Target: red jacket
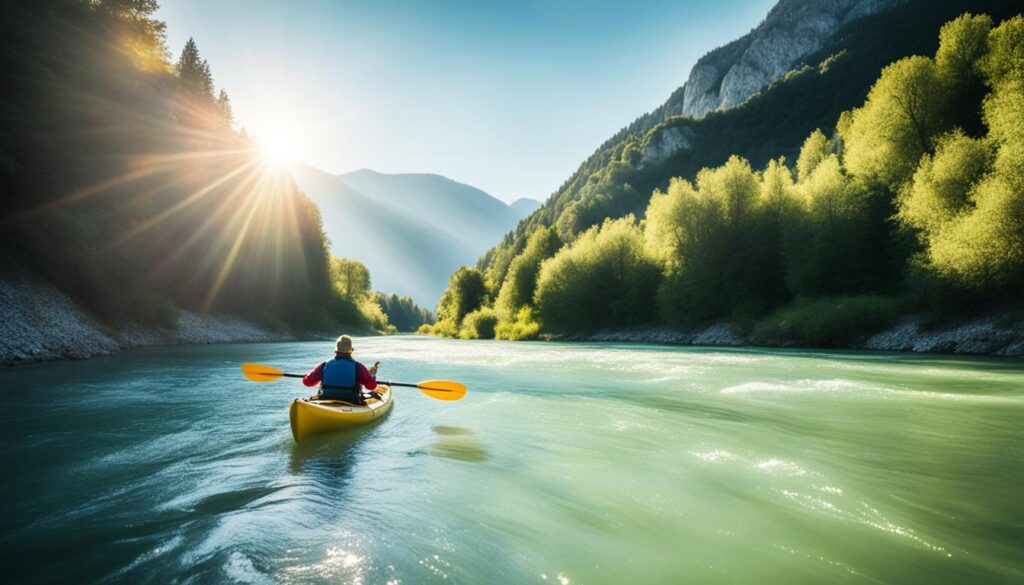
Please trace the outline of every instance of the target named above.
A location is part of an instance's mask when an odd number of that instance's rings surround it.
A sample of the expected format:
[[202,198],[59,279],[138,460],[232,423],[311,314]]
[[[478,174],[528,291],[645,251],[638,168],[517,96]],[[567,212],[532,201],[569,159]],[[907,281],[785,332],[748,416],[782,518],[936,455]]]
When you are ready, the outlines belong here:
[[[374,377],[370,375],[368,369],[362,364],[357,362],[357,383],[361,385],[368,390],[373,390],[377,387],[377,383]],[[321,362],[303,378],[304,385],[310,387],[320,384],[322,377],[322,373],[325,362]]]

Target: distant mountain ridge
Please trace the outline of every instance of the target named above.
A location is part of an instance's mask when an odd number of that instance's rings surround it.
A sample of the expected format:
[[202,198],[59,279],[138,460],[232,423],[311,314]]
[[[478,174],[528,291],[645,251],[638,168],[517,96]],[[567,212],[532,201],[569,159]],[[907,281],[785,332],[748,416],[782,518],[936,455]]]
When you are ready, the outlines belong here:
[[366,169],[335,175],[306,165],[296,164],[293,168],[293,176],[300,187],[320,208],[324,228],[334,255],[358,260],[369,267],[375,290],[411,296],[419,305],[434,308],[447,283],[448,276],[461,265],[471,264],[495,241],[511,230],[524,215],[525,202],[514,208],[479,189],[435,174],[388,174]]
[[543,204],[539,200],[523,197],[525,198],[520,198],[514,201],[509,205],[518,215],[520,219],[527,217]]
[[366,169],[337,175],[339,179],[353,189],[375,201],[391,206],[397,211],[407,214],[447,234],[465,246],[483,251],[495,241],[495,234],[501,235],[513,228],[520,218],[519,214],[508,205],[478,188],[435,174],[416,173],[388,174]]

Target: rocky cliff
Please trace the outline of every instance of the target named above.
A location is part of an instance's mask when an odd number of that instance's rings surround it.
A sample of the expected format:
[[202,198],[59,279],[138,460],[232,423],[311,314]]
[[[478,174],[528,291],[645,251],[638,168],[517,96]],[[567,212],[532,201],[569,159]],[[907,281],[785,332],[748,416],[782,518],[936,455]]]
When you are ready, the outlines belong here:
[[790,70],[804,57],[820,50],[841,26],[855,19],[890,9],[905,0],[781,0],[769,13],[761,24],[745,36],[705,55],[693,67],[680,95],[674,94],[663,110],[664,117],[678,114],[701,117],[711,111],[736,106]]

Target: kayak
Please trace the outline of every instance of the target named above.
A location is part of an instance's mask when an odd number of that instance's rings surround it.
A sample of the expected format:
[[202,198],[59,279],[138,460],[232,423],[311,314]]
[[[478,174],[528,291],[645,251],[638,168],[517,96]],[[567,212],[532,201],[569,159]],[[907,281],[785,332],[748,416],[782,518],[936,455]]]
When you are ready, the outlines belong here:
[[378,385],[376,391],[382,398],[367,398],[364,405],[358,405],[338,400],[323,400],[295,399],[290,405],[290,418],[291,430],[294,438],[297,442],[309,436],[351,428],[369,423],[386,415],[393,405],[391,388],[385,385]]

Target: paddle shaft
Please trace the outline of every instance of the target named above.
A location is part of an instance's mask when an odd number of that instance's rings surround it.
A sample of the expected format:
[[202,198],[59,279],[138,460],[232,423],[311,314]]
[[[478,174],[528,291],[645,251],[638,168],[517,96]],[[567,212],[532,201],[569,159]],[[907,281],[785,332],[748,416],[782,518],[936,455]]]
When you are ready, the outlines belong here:
[[452,390],[435,388],[431,387],[423,386],[416,384],[393,382],[388,381],[386,382],[378,382],[381,384],[389,386],[395,386],[417,388],[423,388],[428,389],[432,391],[439,392],[452,392]]
[[[404,387],[419,388],[420,386],[416,384],[393,382],[387,381],[389,382],[378,382],[381,384],[389,386],[397,386]],[[301,374],[288,373],[284,373],[281,375],[285,377],[300,378],[304,378],[305,376]],[[440,392],[451,392],[451,390],[442,389],[434,388],[429,388],[430,390]]]

